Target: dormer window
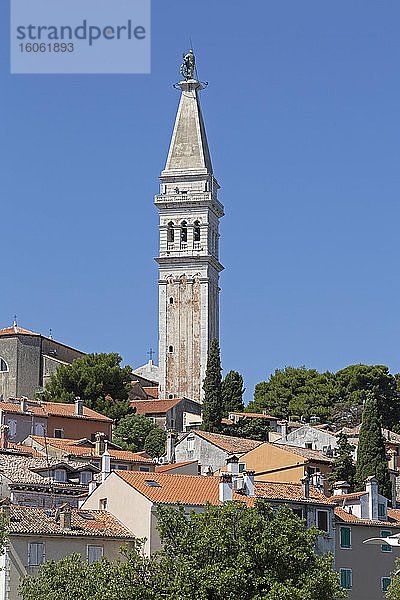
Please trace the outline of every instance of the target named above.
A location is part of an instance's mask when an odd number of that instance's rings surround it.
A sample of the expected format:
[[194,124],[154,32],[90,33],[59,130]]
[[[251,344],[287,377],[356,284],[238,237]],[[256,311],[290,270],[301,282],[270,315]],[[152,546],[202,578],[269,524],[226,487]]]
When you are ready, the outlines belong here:
[[54,474],[54,481],[57,482],[65,482],[66,480],[66,470],[64,469],[55,469]]
[[8,372],[9,370],[7,362],[2,358],[0,356],[0,372]]
[[92,472],[90,471],[81,471],[80,474],[80,483],[83,484],[87,484],[91,482],[92,480]]
[[167,241],[170,242],[174,242],[174,226],[173,222],[169,222],[167,228]]

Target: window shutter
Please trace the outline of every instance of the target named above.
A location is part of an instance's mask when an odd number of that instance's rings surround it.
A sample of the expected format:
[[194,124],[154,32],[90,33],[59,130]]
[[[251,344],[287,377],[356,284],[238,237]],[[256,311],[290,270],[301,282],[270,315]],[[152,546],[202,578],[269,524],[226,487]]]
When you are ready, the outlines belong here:
[[351,531],[350,527],[341,527],[340,530],[340,544],[341,548],[347,549],[351,548]]
[[[381,551],[384,552],[390,552],[392,551],[392,547],[388,544],[382,544],[381,547]],[[381,533],[381,537],[385,538],[390,536],[392,533],[391,531],[387,530],[382,530]]]

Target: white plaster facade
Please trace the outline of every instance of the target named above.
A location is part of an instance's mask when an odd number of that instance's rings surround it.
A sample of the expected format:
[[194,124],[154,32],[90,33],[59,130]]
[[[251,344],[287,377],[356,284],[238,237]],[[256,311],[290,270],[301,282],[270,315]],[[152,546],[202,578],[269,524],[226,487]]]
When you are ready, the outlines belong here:
[[205,374],[209,345],[214,338],[219,338],[219,273],[223,268],[219,261],[219,219],[224,215],[224,209],[217,197],[219,186],[214,177],[198,95],[203,86],[196,79],[178,83],[182,91],[166,165],[160,176],[160,192],[155,198],[155,204],[159,211],[160,250],[156,260],[159,265],[159,366],[160,398],[185,397],[198,401],[203,399],[202,385]]

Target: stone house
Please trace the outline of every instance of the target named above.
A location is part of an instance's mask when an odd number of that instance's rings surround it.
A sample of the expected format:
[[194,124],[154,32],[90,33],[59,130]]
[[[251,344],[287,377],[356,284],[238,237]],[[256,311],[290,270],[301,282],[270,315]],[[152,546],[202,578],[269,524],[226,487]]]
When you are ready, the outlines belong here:
[[48,379],[57,369],[61,364],[71,364],[75,359],[83,357],[84,353],[54,340],[50,337],[46,337],[20,327],[14,322],[12,326],[0,330],[0,395],[5,399],[12,397],[32,397],[44,388]]
[[[346,493],[348,487],[345,482],[339,482],[330,501],[335,507],[336,538],[335,549],[335,568],[340,574],[342,586],[347,590],[349,600],[377,600],[385,598],[385,593],[390,582],[390,575],[395,565],[395,559],[398,555],[387,541],[387,537],[400,533],[400,510],[387,508],[387,499],[378,493],[378,487],[377,480],[373,477],[368,477],[365,491],[350,494]],[[364,542],[371,540],[372,544]]]
[[182,435],[178,440],[171,454],[174,454],[175,462],[197,461],[199,466],[200,474],[214,473],[225,465],[227,459],[232,455],[240,457],[247,452],[261,445],[263,442],[244,438],[240,438],[197,430],[193,430]]
[[30,435],[42,436],[46,434],[51,437],[79,439],[85,437],[94,439],[96,432],[101,432],[111,439],[113,420],[95,411],[84,406],[81,400],[77,399],[74,404],[28,400],[24,397],[20,399],[11,399],[0,401],[0,424],[8,428],[1,433],[14,443],[20,443]]
[[283,434],[281,438],[275,442],[278,444],[284,445],[286,444],[315,450],[323,452],[329,456],[333,456],[337,446],[337,436],[332,432],[309,424],[305,424],[300,427],[293,430],[287,434]]
[[239,474],[237,461],[228,465],[229,472],[222,477],[185,475],[162,473],[153,473],[149,475],[138,472],[113,472],[87,499],[81,509],[106,509],[138,537],[146,538],[145,551],[149,555],[160,548],[160,540],[157,529],[157,504],[174,505],[179,504],[184,506],[186,511],[202,511],[207,504],[220,505],[225,501],[234,500],[243,502],[248,506],[253,506],[256,498],[263,498],[275,505],[288,504],[300,517],[305,519],[308,526],[317,525],[326,532],[319,537],[318,548],[321,553],[334,550],[333,515],[333,507],[325,496],[313,488],[305,488],[300,484],[255,483],[251,472]]
[[198,426],[201,421],[201,414],[202,408],[200,403],[186,398],[174,398],[165,400],[133,400],[130,404],[135,410],[137,414],[146,416],[163,429],[171,429],[180,432],[186,431],[193,425]]
[[83,559],[91,563],[105,556],[111,560],[115,560],[120,557],[121,546],[132,547],[134,538],[131,532],[114,517],[105,511],[97,511],[70,509],[67,505],[55,511],[39,508],[12,505],[2,507],[2,511],[9,517],[9,529],[8,540],[5,552],[0,558],[0,600],[21,600],[18,590],[22,578],[26,575],[36,575],[41,564],[49,560],[59,560],[73,553],[80,554]]

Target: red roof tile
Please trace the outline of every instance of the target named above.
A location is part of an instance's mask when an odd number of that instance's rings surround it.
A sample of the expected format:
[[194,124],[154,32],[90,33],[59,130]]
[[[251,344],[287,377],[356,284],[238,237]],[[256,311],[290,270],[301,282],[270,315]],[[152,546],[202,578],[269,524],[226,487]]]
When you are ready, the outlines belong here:
[[[57,416],[80,419],[111,422],[113,420],[87,407],[83,406],[83,415],[76,415],[75,410],[75,405],[72,403],[64,403],[27,400],[27,410],[39,416]],[[0,410],[8,412],[21,413],[21,407],[20,402],[17,398],[16,401],[0,401]]]
[[197,459],[193,461],[186,461],[156,466],[155,471],[157,473],[162,473],[167,472],[174,469],[195,463],[198,464],[198,463]]
[[[117,471],[113,472],[154,503],[195,505],[202,506],[208,503],[215,505],[220,505],[219,496],[219,477],[160,473],[145,473],[134,471]],[[303,497],[301,484],[285,484],[272,482],[264,483],[255,482],[255,497],[283,501],[290,501],[327,504],[327,498],[311,487],[309,500]],[[254,504],[256,498],[233,492],[233,500],[241,501],[250,506]]]
[[197,430],[192,432],[225,451],[231,454],[239,453],[240,454],[250,451],[262,444],[263,442],[246,438],[241,438]]
[[359,498],[367,493],[365,490],[363,491],[345,494],[339,494],[335,495],[335,494],[330,497],[330,502],[333,503],[341,502],[345,499],[355,499]]
[[[61,438],[46,438],[38,436],[30,436],[33,440],[45,448],[46,444],[54,448],[59,449],[67,454],[74,456],[85,457],[101,458],[101,456],[96,454],[94,446],[82,445],[77,444],[77,440]],[[112,458],[129,462],[137,462],[153,464],[153,462],[151,458],[143,452],[136,453],[126,450],[121,450],[113,448],[108,448],[108,452]]]
[[140,415],[155,414],[164,414],[170,410],[179,403],[181,402],[181,399],[177,399],[159,400],[135,400],[131,401],[130,405],[136,409],[136,413]]
[[352,514],[347,513],[345,510],[337,506],[334,510],[336,516],[340,521],[357,525],[372,526],[387,527],[392,526],[390,527],[400,528],[399,510],[392,509],[388,509],[388,521],[378,520],[377,521],[366,519],[362,519]]
[[1,329],[0,330],[0,336],[16,335],[20,334],[22,335],[39,336],[40,334],[32,332],[32,331],[24,329],[15,325],[13,325],[13,326]]
[[158,399],[159,391],[158,385],[157,387],[148,387],[144,386],[143,389],[146,393],[149,396],[155,399]]

